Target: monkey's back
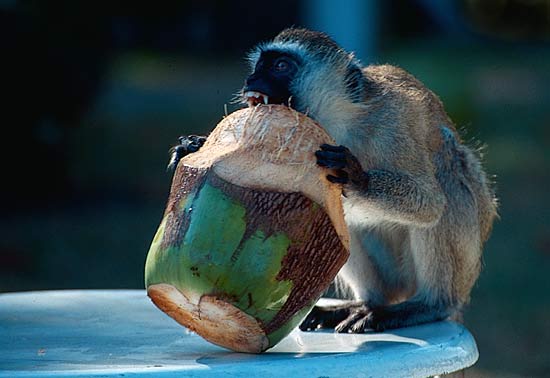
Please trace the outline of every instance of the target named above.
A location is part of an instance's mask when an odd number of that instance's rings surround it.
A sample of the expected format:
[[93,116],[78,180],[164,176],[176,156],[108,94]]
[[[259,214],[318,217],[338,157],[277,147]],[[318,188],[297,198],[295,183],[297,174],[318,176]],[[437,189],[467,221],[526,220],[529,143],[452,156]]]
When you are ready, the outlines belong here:
[[448,187],[449,178],[453,177],[464,186],[471,196],[476,208],[480,227],[480,241],[484,242],[488,238],[493,220],[496,215],[496,199],[490,183],[483,169],[481,160],[476,151],[464,144],[452,121],[447,114],[440,98],[411,74],[398,67],[390,65],[371,65],[362,69],[368,84],[366,102],[373,101],[381,101],[394,122],[393,126],[407,128],[407,133],[415,139],[415,148],[429,151],[434,168],[434,172],[449,201],[453,202],[457,189]]
[[[456,139],[460,141],[460,137],[456,131],[454,124],[448,116],[439,97],[430,90],[410,73],[396,66],[390,65],[371,65],[364,68],[363,72],[367,81],[366,102],[371,98],[385,97],[384,103],[386,109],[394,108],[395,112],[400,115],[402,124],[414,129],[421,128],[426,128],[427,141],[418,141],[427,143],[433,153],[439,149],[442,142],[439,131],[439,126],[447,126],[454,134]],[[422,130],[411,130],[413,136],[418,134]]]

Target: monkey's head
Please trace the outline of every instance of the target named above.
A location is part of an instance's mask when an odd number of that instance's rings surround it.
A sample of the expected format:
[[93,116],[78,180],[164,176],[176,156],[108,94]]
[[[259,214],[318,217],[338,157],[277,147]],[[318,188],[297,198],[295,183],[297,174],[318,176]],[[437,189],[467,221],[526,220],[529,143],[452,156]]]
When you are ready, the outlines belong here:
[[337,106],[341,106],[345,103],[360,102],[364,100],[364,79],[359,62],[349,53],[340,48],[327,34],[303,29],[290,28],[283,31],[272,41],[258,45],[248,56],[252,72],[246,80],[241,93],[243,103],[253,106],[260,104],[284,104],[306,114],[320,122]]

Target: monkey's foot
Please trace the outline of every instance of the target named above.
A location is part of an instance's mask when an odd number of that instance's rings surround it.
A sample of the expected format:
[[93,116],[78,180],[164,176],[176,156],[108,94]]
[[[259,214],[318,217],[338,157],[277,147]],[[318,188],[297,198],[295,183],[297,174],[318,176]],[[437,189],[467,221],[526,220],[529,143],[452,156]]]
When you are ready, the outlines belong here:
[[381,331],[391,328],[397,328],[404,325],[401,316],[392,316],[392,311],[393,306],[372,308],[367,306],[364,302],[350,302],[339,305],[331,306],[315,306],[303,321],[299,327],[303,331],[310,331],[325,328],[334,328],[336,332],[343,333],[362,333],[370,331]]
[[374,315],[372,310],[365,306],[361,306],[352,310],[347,318],[341,322],[335,327],[335,331],[341,333],[363,333],[369,330],[382,331],[384,328],[380,329],[374,321]]
[[356,302],[352,302],[333,306],[315,306],[303,321],[299,327],[303,331],[310,331],[325,328],[334,328],[343,321],[348,318],[353,310],[361,305]]
[[321,149],[315,152],[317,159],[317,165],[334,170],[337,175],[327,175],[327,179],[331,182],[344,185],[350,183],[350,182],[357,185],[366,184],[366,176],[358,160],[346,146],[335,146],[327,144],[320,145]]
[[336,332],[360,333],[370,330],[379,331],[412,326],[440,320],[447,318],[452,311],[449,307],[442,304],[427,304],[421,301],[410,300],[394,305],[369,308],[365,306],[361,306],[351,310],[349,316],[335,327]]
[[206,137],[202,136],[192,135],[187,136],[180,136],[178,139],[180,144],[176,146],[171,149],[171,156],[170,161],[168,165],[168,170],[173,170],[184,156],[197,151],[203,146],[206,141]]

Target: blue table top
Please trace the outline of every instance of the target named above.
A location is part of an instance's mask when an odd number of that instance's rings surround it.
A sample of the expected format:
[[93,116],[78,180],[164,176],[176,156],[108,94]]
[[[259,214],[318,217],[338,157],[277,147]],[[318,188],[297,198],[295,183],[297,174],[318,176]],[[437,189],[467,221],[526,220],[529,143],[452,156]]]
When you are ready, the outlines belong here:
[[441,322],[379,333],[355,334],[337,334],[330,331],[302,332],[297,329],[273,348],[260,355],[236,353],[211,344],[178,324],[154,306],[143,290],[67,290],[0,294],[0,377],[118,377],[122,375],[134,377],[224,377],[426,377],[460,370],[474,364],[478,357],[477,347],[471,334],[461,325],[450,322]]

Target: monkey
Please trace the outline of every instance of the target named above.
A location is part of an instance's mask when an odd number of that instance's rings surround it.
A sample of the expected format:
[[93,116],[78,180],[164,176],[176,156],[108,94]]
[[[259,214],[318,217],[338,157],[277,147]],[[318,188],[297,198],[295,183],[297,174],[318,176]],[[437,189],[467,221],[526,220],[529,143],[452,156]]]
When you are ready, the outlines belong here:
[[[301,28],[284,29],[273,40],[257,45],[248,56],[251,71],[240,93],[241,102],[251,107],[269,104],[283,104],[307,115],[319,123],[336,141],[335,145],[323,144],[314,152],[319,166],[326,170],[326,180],[341,187],[345,220],[350,236],[350,256],[334,281],[347,301],[340,305],[329,307],[314,307],[300,325],[300,329],[334,328],[336,332],[362,333],[410,326],[447,319],[459,320],[481,270],[483,245],[488,239],[497,211],[497,199],[477,153],[464,143],[438,97],[411,74],[393,65],[364,65],[351,53],[347,52],[326,34]],[[186,148],[180,147],[180,155],[186,154]],[[178,155],[171,164],[177,164]]]

